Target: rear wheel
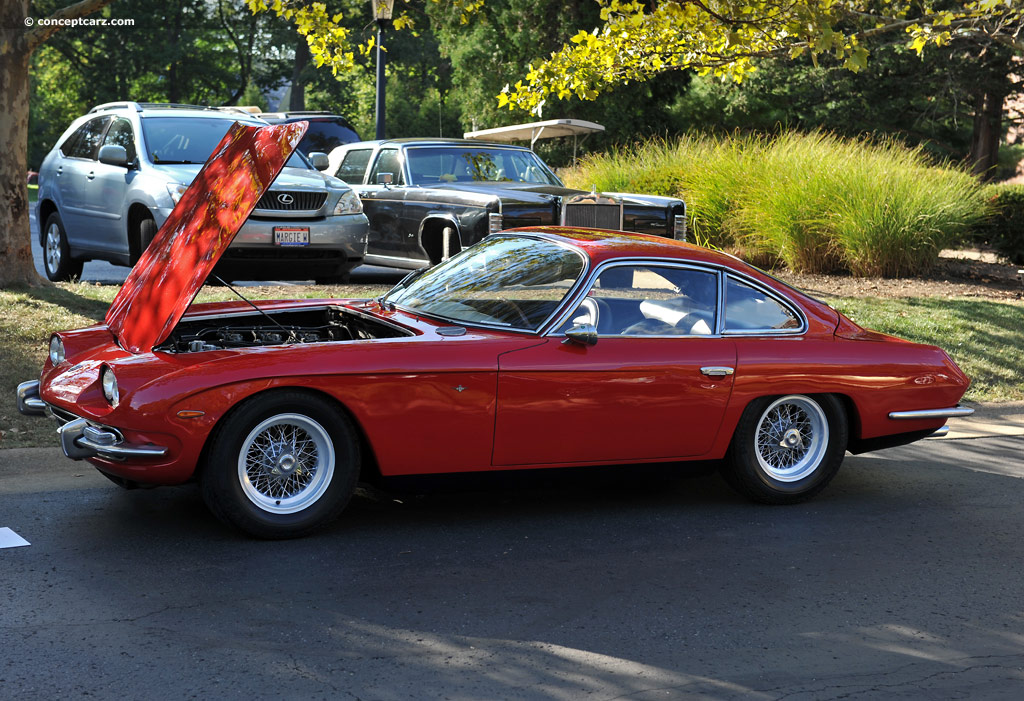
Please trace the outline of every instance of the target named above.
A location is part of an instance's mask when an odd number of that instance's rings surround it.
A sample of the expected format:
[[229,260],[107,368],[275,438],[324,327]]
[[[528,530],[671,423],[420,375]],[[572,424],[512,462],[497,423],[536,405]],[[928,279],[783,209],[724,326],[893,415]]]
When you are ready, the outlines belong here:
[[848,430],[845,412],[841,403],[832,395],[787,395],[756,400],[746,408],[737,426],[722,474],[735,490],[756,501],[772,504],[796,503],[810,498],[822,490],[838,471],[844,456],[848,438]]
[[257,396],[247,401],[225,419],[214,437],[201,481],[203,496],[211,511],[224,521],[253,536],[271,539],[298,537],[324,526],[338,516],[351,497],[359,472],[359,444],[349,419],[324,398],[301,392],[282,391]]
[[44,269],[49,280],[59,282],[81,277],[84,261],[72,259],[66,234],[60,217],[57,212],[53,212],[48,217],[44,226],[43,245],[43,253]]

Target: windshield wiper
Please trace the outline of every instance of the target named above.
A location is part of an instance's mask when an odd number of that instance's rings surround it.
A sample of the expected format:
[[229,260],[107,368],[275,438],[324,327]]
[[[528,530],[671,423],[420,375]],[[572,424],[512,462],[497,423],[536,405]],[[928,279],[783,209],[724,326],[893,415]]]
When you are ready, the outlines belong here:
[[199,164],[199,162],[188,160],[164,160],[154,155],[153,162],[160,165],[169,164]]

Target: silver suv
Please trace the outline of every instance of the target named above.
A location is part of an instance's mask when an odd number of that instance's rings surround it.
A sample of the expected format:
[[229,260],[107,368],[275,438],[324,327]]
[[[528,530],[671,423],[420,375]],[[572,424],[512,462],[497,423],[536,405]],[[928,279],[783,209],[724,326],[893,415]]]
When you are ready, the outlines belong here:
[[[71,124],[41,164],[37,211],[46,275],[54,282],[80,276],[84,261],[96,259],[133,266],[233,121],[262,125],[267,123],[239,109],[122,102],[97,106]],[[359,198],[344,182],[318,171],[329,167],[326,155],[318,152],[307,157],[297,150],[260,201],[213,272],[225,279],[314,279],[318,282],[342,282],[365,255],[368,226]]]

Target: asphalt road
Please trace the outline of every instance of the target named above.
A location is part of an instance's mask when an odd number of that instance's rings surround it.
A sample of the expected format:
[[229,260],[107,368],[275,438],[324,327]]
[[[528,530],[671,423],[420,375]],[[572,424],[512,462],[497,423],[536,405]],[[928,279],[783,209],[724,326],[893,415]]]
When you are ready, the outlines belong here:
[[[131,269],[124,266],[114,265],[104,261],[90,261],[83,265],[82,281],[121,285]],[[352,270],[352,282],[360,284],[394,284],[410,271],[366,265]],[[30,228],[32,240],[32,252],[36,270],[40,276],[45,277],[45,270],[43,266],[43,252],[39,242],[39,231],[33,203],[30,213]],[[281,285],[298,284],[308,284],[313,281],[292,281],[277,280],[273,281],[233,281],[238,286],[245,286],[275,284]]]
[[754,506],[733,495],[714,473],[677,480],[582,479],[413,495],[361,492],[337,524],[310,539],[261,543],[236,536],[209,515],[195,487],[124,492],[83,463],[71,463],[50,448],[0,451],[0,522],[31,542],[30,546],[0,550],[0,695],[17,699],[91,698],[626,699],[1019,699],[1024,679],[1024,437],[997,436],[970,440],[935,440],[848,459],[832,486],[811,503],[792,507]]

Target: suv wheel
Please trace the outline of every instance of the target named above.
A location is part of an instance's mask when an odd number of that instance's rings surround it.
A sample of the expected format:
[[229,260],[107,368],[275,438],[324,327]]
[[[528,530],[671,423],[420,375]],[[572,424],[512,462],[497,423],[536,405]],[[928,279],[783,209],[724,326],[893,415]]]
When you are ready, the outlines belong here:
[[72,259],[64,227],[58,213],[53,211],[46,220],[43,233],[43,253],[44,269],[49,280],[59,282],[81,277],[84,261]]

